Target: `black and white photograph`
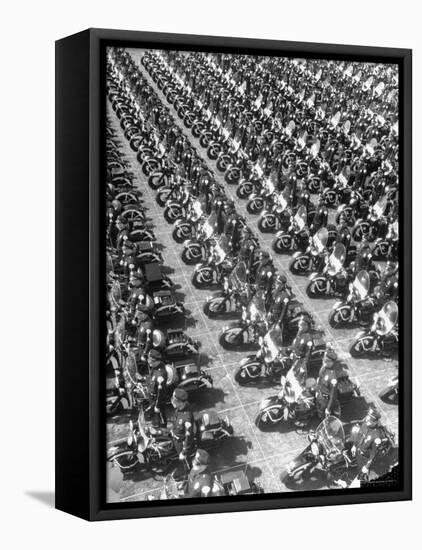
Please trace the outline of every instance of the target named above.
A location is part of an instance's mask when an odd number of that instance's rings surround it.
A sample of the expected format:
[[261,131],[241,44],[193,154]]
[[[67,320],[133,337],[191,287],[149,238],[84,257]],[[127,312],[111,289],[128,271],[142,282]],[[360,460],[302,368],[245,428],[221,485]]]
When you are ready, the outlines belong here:
[[214,52],[106,47],[105,119],[106,273],[106,420],[107,502],[112,503],[267,494],[297,492],[396,486],[399,472],[399,184],[399,72],[397,64]]

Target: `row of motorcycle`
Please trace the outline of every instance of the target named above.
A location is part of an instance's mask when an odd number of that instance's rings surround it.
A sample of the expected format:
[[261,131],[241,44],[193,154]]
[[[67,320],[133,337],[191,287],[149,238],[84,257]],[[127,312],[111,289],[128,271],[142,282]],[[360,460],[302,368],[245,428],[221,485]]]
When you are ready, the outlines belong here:
[[[111,98],[123,100],[118,108],[123,128],[132,148],[136,151],[144,173],[149,178],[149,186],[157,191],[157,203],[165,207],[164,214],[166,221],[176,224],[173,234],[176,241],[187,243],[181,258],[187,263],[199,263],[193,277],[194,285],[203,288],[218,283],[223,284],[223,289],[207,301],[204,311],[208,316],[242,312],[242,320],[231,324],[221,335],[220,342],[225,348],[259,347],[260,351],[243,362],[235,378],[241,383],[258,377],[266,372],[277,377],[282,373],[283,387],[286,391],[264,404],[257,418],[258,426],[294,419],[295,402],[291,389],[298,379],[297,374],[309,360],[310,353],[314,354],[315,364],[321,366],[321,359],[325,352],[325,346],[315,346],[298,369],[298,364],[292,365],[289,351],[284,344],[295,337],[299,328],[300,320],[309,315],[297,303],[295,308],[285,307],[277,327],[270,327],[264,299],[259,300],[259,293],[251,291],[252,285],[246,280],[248,273],[245,265],[233,253],[232,244],[229,240],[215,234],[216,222],[212,215],[204,216],[204,198],[201,194],[213,178],[199,156],[187,140],[180,136],[171,141],[171,132],[174,122],[146,81],[135,67],[127,53],[116,51],[113,64],[114,76]],[[339,377],[345,397],[350,398],[358,388],[348,379],[347,368],[343,365]],[[252,268],[259,265],[259,247],[254,250],[257,254],[248,265]],[[148,54],[141,60],[148,70]],[[245,296],[254,296],[245,307]],[[279,368],[272,368],[276,363]]]
[[[108,118],[107,125],[107,326],[107,365],[114,378],[107,391],[107,413],[113,417],[130,413],[129,435],[111,444],[108,449],[108,460],[119,468],[124,475],[133,474],[141,464],[153,470],[164,468],[178,459],[171,431],[150,422],[153,412],[152,384],[153,374],[148,358],[148,350],[157,350],[165,361],[167,393],[170,405],[170,398],[176,387],[192,393],[212,388],[212,377],[195,361],[201,345],[179,329],[171,328],[178,318],[182,318],[187,314],[183,303],[177,299],[175,286],[170,277],[166,275],[160,248],[144,207],[142,193],[134,186],[134,177],[122,153],[122,145]],[[213,410],[195,418],[195,439],[192,454],[199,448],[211,451],[224,440],[233,436],[233,429],[228,418],[220,418]],[[247,493],[244,481],[241,474],[243,491]],[[225,484],[227,491],[234,485]],[[257,489],[257,485],[252,485],[250,491]]]
[[[291,137],[295,126],[291,119],[283,130],[276,133],[274,120],[268,133],[255,125],[264,117],[269,125],[270,114],[247,112],[251,119],[248,136],[267,154],[273,150],[274,163],[277,167],[277,180],[283,180],[284,188],[278,192],[270,177],[260,179],[261,189],[272,190],[266,197],[253,193],[254,186],[246,173],[236,189],[240,199],[252,195],[247,208],[253,214],[264,208],[258,227],[265,232],[278,232],[273,247],[278,253],[296,250],[289,267],[292,273],[299,276],[311,273],[306,292],[310,298],[340,297],[329,316],[329,323],[334,328],[372,325],[371,330],[362,331],[349,350],[356,358],[372,354],[395,354],[398,342],[398,228],[397,215],[398,205],[397,172],[392,167],[397,165],[397,135],[384,118],[376,117],[372,125],[362,126],[365,116],[354,117],[362,139],[381,135],[385,138],[375,150],[374,143],[363,146],[361,140],[352,152],[348,148],[352,115],[348,113],[346,129],[335,134],[340,150],[334,157],[328,153],[333,147],[328,129],[335,133],[339,120],[330,120],[317,135],[327,144],[320,161],[319,137],[308,149],[302,137]],[[180,71],[179,57],[186,66],[186,56],[166,52],[173,65],[155,52],[143,56],[143,63],[169,102],[173,101],[177,113],[196,138],[199,123],[199,142],[206,148],[209,158],[217,158],[216,168],[227,175],[231,165],[221,161],[226,153],[219,156],[210,155],[219,139],[228,142],[242,158],[249,158],[247,146],[242,147],[240,137],[231,138],[227,127],[221,130],[224,121],[230,121],[230,107],[228,114],[224,112],[233,96],[220,93],[220,104],[212,94],[208,105],[202,96],[195,102],[211,113],[208,124],[216,124],[222,134],[209,143],[201,139],[210,131],[201,127],[201,114],[192,119],[193,112],[179,106],[178,99],[188,104],[193,92],[188,73]],[[169,183],[169,169],[155,166],[149,181],[154,189],[160,187],[157,202],[162,205],[171,197],[177,198],[167,205],[165,213],[168,222],[177,221],[174,236],[176,240],[190,239],[181,257],[187,263],[203,262],[208,256],[207,235],[196,227],[204,222],[197,210],[189,214],[177,200],[180,182]],[[334,224],[328,224],[327,200],[313,206],[310,200],[312,188],[309,184],[309,178],[316,171],[320,185],[324,181],[325,191],[330,190],[333,177],[339,205]],[[197,285],[219,277],[201,263],[192,281]],[[247,109],[243,95],[243,103],[236,103],[233,108],[235,113]],[[213,79],[203,88],[204,71],[198,79],[205,92],[212,85]],[[341,171],[335,177],[336,165],[337,159],[341,159]],[[390,260],[384,269],[379,268],[379,261]],[[253,169],[264,173],[258,160]],[[210,72],[208,58],[202,58],[203,64]],[[298,149],[303,149],[302,160],[298,159]],[[308,185],[301,192],[301,187],[308,177]],[[267,200],[273,205],[264,209]],[[343,175],[348,171],[349,181]]]

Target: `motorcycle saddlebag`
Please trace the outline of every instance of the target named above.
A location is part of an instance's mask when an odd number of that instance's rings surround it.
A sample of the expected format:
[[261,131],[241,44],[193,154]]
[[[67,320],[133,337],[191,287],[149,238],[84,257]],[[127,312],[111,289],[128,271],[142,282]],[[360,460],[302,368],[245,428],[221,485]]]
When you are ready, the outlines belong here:
[[157,283],[161,282],[163,278],[161,270],[160,264],[159,264],[155,262],[153,263],[149,263],[144,265],[143,268],[146,280],[149,283]]
[[202,415],[201,422],[205,429],[208,430],[216,429],[220,427],[221,423],[217,413],[215,411],[211,411]]
[[251,489],[249,481],[243,471],[234,471],[223,473],[220,477],[220,481],[224,486],[231,485],[234,490],[234,494],[244,494],[249,493]]
[[138,242],[138,245],[140,252],[145,252],[152,251],[154,248],[153,243],[150,241],[140,241],[142,242]]

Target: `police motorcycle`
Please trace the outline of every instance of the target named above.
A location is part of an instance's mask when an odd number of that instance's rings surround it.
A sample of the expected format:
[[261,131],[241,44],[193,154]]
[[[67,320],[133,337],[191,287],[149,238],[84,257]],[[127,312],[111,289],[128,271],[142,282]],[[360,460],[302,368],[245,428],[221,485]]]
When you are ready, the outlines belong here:
[[250,196],[246,206],[246,208],[249,214],[256,215],[264,209],[266,205],[272,203],[275,197],[275,193],[276,193],[274,184],[269,177],[268,177],[263,180],[261,188],[259,193],[253,194]]
[[235,321],[224,327],[219,337],[219,343],[224,349],[231,350],[241,350],[245,348],[257,349],[259,337],[266,333],[268,328],[267,315],[264,296],[261,292],[256,292],[248,306],[243,306],[241,320]]
[[368,330],[360,332],[351,346],[349,351],[352,356],[358,358],[369,356],[391,357],[395,354],[398,348],[398,305],[393,301],[387,301],[380,311],[373,316],[373,324]]
[[[172,163],[166,160],[166,162],[163,162],[161,167],[150,174],[148,178],[148,184],[152,190],[157,190],[160,188],[167,188],[167,187],[176,174],[176,166]],[[165,150],[163,145],[160,145],[162,152],[166,151]]]
[[263,171],[257,162],[256,164],[251,164],[249,169],[243,171],[243,179],[239,183],[236,189],[236,194],[238,198],[243,199],[249,199],[253,194],[257,194],[262,187],[263,183]]
[[308,436],[309,445],[294,459],[288,464],[281,474],[281,481],[287,486],[292,485],[299,486],[317,474],[324,476],[329,486],[334,485],[340,480],[344,482],[345,477],[351,481],[354,477],[356,472],[356,460],[352,457],[346,441],[343,424],[336,416],[328,416],[321,423],[314,432],[310,432]]
[[388,230],[388,224],[384,216],[387,205],[387,197],[382,195],[371,208],[366,218],[362,218],[357,220],[352,230],[352,236],[355,241],[360,242],[364,236],[370,242],[374,242],[377,237],[385,238]]
[[346,299],[335,303],[329,317],[330,326],[334,328],[339,328],[357,323],[362,324],[369,324],[372,318],[376,301],[369,295],[370,283],[370,277],[367,271],[361,270],[355,277],[353,281],[349,285],[349,293]]
[[264,210],[258,222],[258,227],[261,232],[266,233],[274,233],[277,231],[287,231],[290,225],[292,216],[291,212],[289,208],[287,199],[283,192],[276,196],[271,209]]
[[[218,474],[213,474],[212,479],[212,487],[209,492],[202,491],[202,497],[230,496],[260,494],[264,493],[264,490],[257,482],[249,480],[246,474],[243,470],[232,470]],[[164,479],[163,487],[160,496],[160,500],[168,500],[184,498],[190,498],[186,493],[187,490],[188,480],[177,481],[172,474]]]
[[194,200],[189,207],[186,217],[177,219],[175,222],[172,235],[174,240],[178,243],[182,243],[190,239],[194,238],[200,228],[203,221],[203,216],[204,214],[201,202],[198,200]]
[[324,260],[328,253],[327,249],[328,237],[328,231],[326,227],[321,227],[310,239],[310,243],[307,249],[303,252],[299,251],[294,254],[289,266],[289,270],[296,275],[306,275],[307,272],[313,269],[319,271],[324,264]]
[[292,222],[287,229],[278,231],[272,245],[274,251],[279,254],[288,253],[295,250],[306,250],[309,243],[309,232],[307,220],[307,210],[305,206],[301,205],[296,212],[292,219]]
[[[305,376],[301,376],[301,367],[299,365],[303,359],[307,363],[308,359],[305,355],[305,358],[298,358],[295,365],[282,376],[280,380],[281,384],[281,389],[277,395],[268,397],[261,401],[258,412],[255,417],[255,425],[262,430],[272,427],[282,422],[290,422],[299,427],[304,427],[317,412],[315,400],[315,391],[316,379],[317,373],[313,376],[307,370],[306,366],[302,369],[306,372]],[[310,353],[310,347],[307,351],[308,356]]]
[[214,318],[230,316],[236,316],[240,314],[243,303],[247,299],[249,292],[249,288],[247,269],[245,262],[241,261],[236,264],[231,273],[224,277],[223,288],[221,291],[217,291],[207,298],[203,308],[204,313],[210,318]]
[[173,203],[182,200],[184,194],[183,192],[186,182],[182,179],[180,175],[176,175],[176,177],[171,179],[169,183],[165,186],[159,188],[156,195],[156,201],[159,206],[164,207],[168,202]]
[[396,219],[390,226],[388,232],[386,236],[377,238],[374,243],[374,247],[372,253],[374,261],[384,261],[388,260],[397,261],[398,259],[398,222]]
[[268,329],[264,336],[259,336],[258,343],[260,347],[256,354],[250,355],[241,360],[240,364],[234,375],[236,382],[243,385],[265,378],[270,378],[278,383],[281,376],[287,372],[288,368],[283,360],[282,350],[283,348],[283,338],[282,329],[278,323]]
[[306,293],[311,298],[317,298],[334,295],[343,295],[347,290],[347,274],[343,266],[347,255],[345,246],[341,243],[337,243],[327,260],[326,265],[321,273],[314,273],[310,275],[308,284],[306,288]]
[[[195,356],[199,354],[200,343],[190,337],[181,329],[171,329],[163,330],[155,328],[147,335],[152,349],[153,348],[161,352],[166,360],[173,360],[188,357]],[[146,357],[142,357],[140,358],[146,361]]]
[[399,377],[398,373],[390,378],[386,387],[381,390],[379,394],[379,398],[384,401],[388,403],[397,403],[399,394]]
[[186,218],[192,202],[196,200],[194,196],[193,197],[186,188],[182,193],[178,200],[171,200],[167,201],[164,212],[164,217],[169,224],[174,224],[177,219],[181,219]]
[[188,265],[193,265],[201,262],[205,262],[209,257],[211,249],[218,239],[214,234],[216,226],[216,216],[213,212],[204,222],[198,231],[196,237],[185,241],[183,250],[181,254],[181,258],[184,263]]
[[[129,435],[125,440],[109,448],[107,454],[107,459],[117,465],[123,473],[132,473],[141,465],[151,468],[162,466],[179,460],[179,454],[175,448],[171,430],[164,428],[155,428],[151,426],[146,426],[143,411],[140,411],[136,424],[129,422]],[[194,433],[195,440],[190,457],[186,457],[188,461],[194,456],[197,447],[208,451],[214,449],[223,441],[232,437],[233,429],[228,418],[220,418],[214,410],[207,413],[202,413],[200,417],[195,420]]]
[[151,316],[154,321],[165,321],[175,316],[180,316],[185,315],[185,308],[182,302],[176,300],[172,288],[172,283],[170,279],[162,273],[162,269],[160,263],[150,263],[142,265],[141,274],[143,282],[143,292],[139,293],[138,299],[142,305],[142,309]]
[[224,276],[232,271],[235,263],[235,259],[229,255],[230,251],[229,241],[225,235],[221,235],[210,248],[210,250],[207,262],[198,263],[192,276],[192,283],[197,288],[205,288],[214,285],[219,284],[224,280]]
[[[265,335],[268,331],[270,327],[268,322],[265,301],[265,297],[262,291],[259,291],[254,294],[248,306],[242,306],[242,316],[240,320],[231,323],[222,329],[219,339],[219,343],[223,348],[228,350],[257,349],[260,347],[260,342],[259,337]],[[303,310],[303,306],[295,300],[290,300],[277,321],[282,328],[284,345],[290,345],[298,331],[299,323],[303,315],[310,315]]]

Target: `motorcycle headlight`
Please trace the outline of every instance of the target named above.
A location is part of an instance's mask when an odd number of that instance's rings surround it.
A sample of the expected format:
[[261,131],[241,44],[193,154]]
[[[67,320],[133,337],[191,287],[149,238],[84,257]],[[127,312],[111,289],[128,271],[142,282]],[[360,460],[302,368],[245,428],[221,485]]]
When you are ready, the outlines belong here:
[[311,451],[314,456],[319,456],[319,447],[317,443],[316,442],[312,442],[311,445]]

